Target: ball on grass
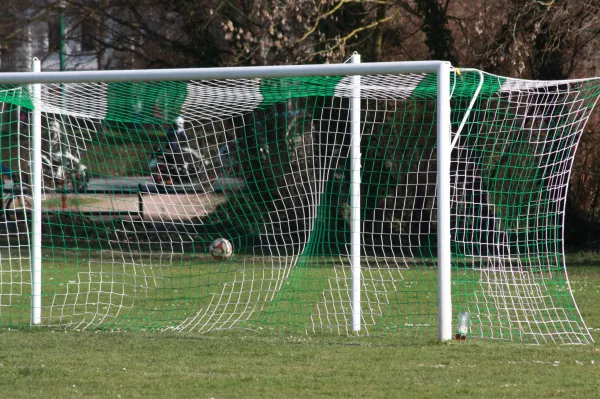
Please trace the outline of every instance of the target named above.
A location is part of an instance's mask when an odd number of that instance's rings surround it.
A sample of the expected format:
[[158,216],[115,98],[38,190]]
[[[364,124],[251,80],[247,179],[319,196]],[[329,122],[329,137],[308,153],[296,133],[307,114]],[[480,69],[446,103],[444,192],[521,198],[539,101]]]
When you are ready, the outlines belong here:
[[212,242],[209,248],[209,251],[212,257],[217,260],[226,260],[231,258],[233,254],[233,249],[232,245],[230,241],[224,238],[218,238]]

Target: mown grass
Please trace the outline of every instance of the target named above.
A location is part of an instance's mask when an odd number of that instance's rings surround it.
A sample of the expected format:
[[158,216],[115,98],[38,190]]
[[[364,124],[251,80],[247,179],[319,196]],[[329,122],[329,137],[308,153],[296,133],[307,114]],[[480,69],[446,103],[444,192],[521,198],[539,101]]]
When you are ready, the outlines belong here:
[[426,342],[420,344],[401,342],[380,338],[298,337],[267,337],[238,332],[198,336],[110,333],[52,332],[47,331],[27,332],[2,332],[3,347],[0,386],[5,397],[185,397],[204,398],[259,397],[492,397],[598,397],[600,351],[597,346],[525,346],[503,343],[467,342],[443,344]]
[[[293,333],[348,333],[351,328],[352,313],[350,299],[352,276],[348,265],[331,258],[304,256],[293,268],[289,267],[290,259],[241,255],[222,263],[200,253],[192,257],[172,255],[162,259],[155,255],[145,258],[135,254],[131,256],[91,255],[89,251],[66,251],[59,248],[46,248],[42,271],[42,325],[84,329],[144,331],[167,330],[196,333],[233,328],[250,329],[268,334]],[[580,334],[579,315],[573,310],[568,286],[561,273],[524,273],[506,276],[472,268],[460,268],[452,271],[453,312],[468,310],[472,314],[472,336],[531,341],[544,340],[544,334],[569,330],[577,335],[566,335],[563,342],[586,340],[585,334]],[[410,269],[398,267],[374,267],[373,263],[363,264],[361,296],[364,332],[370,335],[401,335],[405,338],[415,336],[433,340],[437,335],[437,268],[415,262]],[[0,325],[18,327],[30,325],[29,262],[16,259],[10,264],[3,264],[0,279],[7,282],[0,294]]]
[[[77,398],[84,397],[178,397],[210,398],[253,397],[269,398],[296,397],[531,397],[571,397],[594,398],[600,395],[600,345],[526,345],[506,342],[474,340],[441,344],[431,339],[388,337],[344,337],[328,334],[306,335],[267,335],[246,331],[224,331],[201,335],[172,333],[67,331],[40,329],[0,330],[2,346],[0,353],[0,390],[6,398],[55,397]],[[569,269],[571,284],[582,313],[596,340],[600,342],[600,267],[576,266]]]

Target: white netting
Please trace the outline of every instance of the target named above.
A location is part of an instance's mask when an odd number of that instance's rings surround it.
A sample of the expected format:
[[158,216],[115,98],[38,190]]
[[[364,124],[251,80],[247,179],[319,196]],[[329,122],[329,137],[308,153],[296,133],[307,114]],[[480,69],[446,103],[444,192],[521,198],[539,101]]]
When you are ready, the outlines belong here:
[[[41,104],[44,144],[44,273],[42,325],[76,328],[141,329],[201,332],[232,328],[277,331],[352,333],[352,273],[349,260],[350,186],[350,100],[356,88],[351,77],[290,78],[286,79],[43,85]],[[454,313],[469,311],[473,336],[541,342],[584,343],[591,339],[573,301],[565,271],[562,243],[564,207],[571,164],[580,135],[596,101],[593,81],[525,82],[465,71],[453,76],[451,193],[453,270],[452,283]],[[360,77],[362,241],[361,322],[364,334],[437,334],[437,220],[436,75],[415,74]],[[2,232],[0,319],[8,324],[27,324],[27,302],[30,288],[27,215],[31,207],[26,200]],[[21,197],[29,197],[31,119],[26,115],[8,123],[17,141],[9,156],[22,184]],[[233,260],[214,261],[208,252],[209,243],[220,236],[232,241],[235,254]],[[4,95],[2,114],[32,107],[26,89],[22,95]]]

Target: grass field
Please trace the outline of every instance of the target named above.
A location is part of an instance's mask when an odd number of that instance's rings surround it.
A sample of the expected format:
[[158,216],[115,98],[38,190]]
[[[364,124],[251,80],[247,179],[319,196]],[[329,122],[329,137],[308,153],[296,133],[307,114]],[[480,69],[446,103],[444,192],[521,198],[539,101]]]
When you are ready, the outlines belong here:
[[[600,345],[527,345],[494,341],[471,340],[441,344],[430,338],[368,337],[343,337],[327,334],[305,335],[267,335],[242,330],[204,334],[151,333],[145,332],[112,332],[5,329],[0,331],[2,346],[0,353],[0,396],[7,398],[54,397],[68,398],[91,397],[184,397],[207,398],[256,397],[266,398],[301,397],[576,397],[600,397]],[[570,267],[569,275],[578,305],[596,341],[600,341],[600,264],[590,263]]]

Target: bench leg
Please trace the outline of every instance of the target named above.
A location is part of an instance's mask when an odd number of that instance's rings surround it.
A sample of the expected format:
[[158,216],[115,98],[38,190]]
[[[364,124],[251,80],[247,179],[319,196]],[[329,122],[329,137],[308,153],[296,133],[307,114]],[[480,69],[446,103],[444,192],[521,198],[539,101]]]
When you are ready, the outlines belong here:
[[144,211],[143,196],[141,192],[138,192],[138,209],[139,215],[143,220],[144,216]]

